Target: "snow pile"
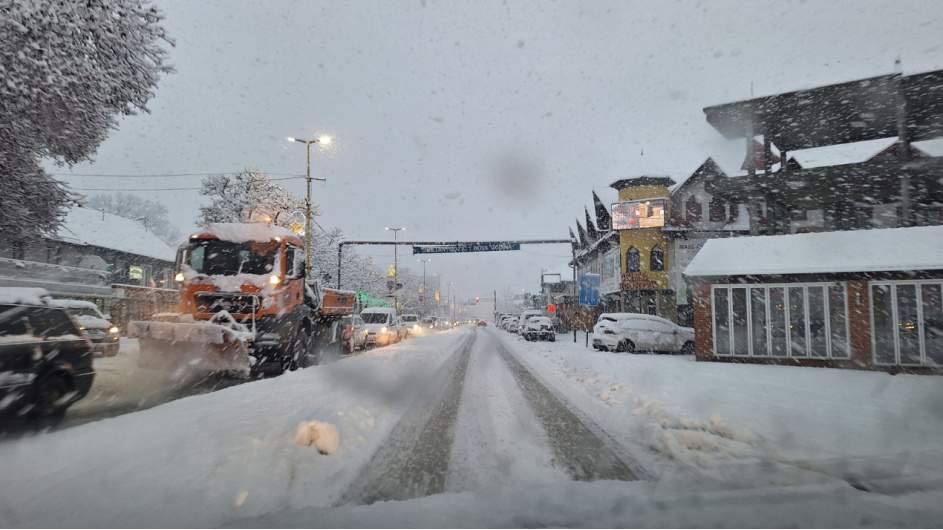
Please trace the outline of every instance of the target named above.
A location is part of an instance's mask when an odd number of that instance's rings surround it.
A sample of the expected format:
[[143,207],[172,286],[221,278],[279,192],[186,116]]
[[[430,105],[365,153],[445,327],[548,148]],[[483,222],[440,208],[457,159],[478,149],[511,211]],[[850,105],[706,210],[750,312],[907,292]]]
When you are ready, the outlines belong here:
[[715,276],[765,274],[797,274],[843,272],[910,271],[943,269],[943,226],[928,226],[871,230],[863,230],[770,236],[761,236],[713,239],[707,241],[683,273],[688,276]]
[[7,304],[43,305],[50,295],[44,288],[16,287],[0,287],[0,303]]
[[49,305],[69,309],[91,309],[97,312],[98,308],[96,304],[92,302],[82,300],[66,299],[49,299]]
[[723,468],[733,463],[753,460],[787,462],[797,459],[843,458],[936,450],[943,435],[943,416],[936,405],[943,399],[939,376],[900,375],[850,370],[767,365],[697,362],[690,356],[668,355],[629,355],[598,352],[570,342],[526,343],[505,338],[505,342],[522,353],[518,356],[536,372],[565,393],[567,398],[628,444],[642,440],[650,468],[668,470],[675,465],[716,477],[730,473]]
[[73,315],[73,317],[80,326],[86,329],[102,329],[106,330],[111,327],[111,323],[103,318],[87,315]]
[[321,454],[328,455],[333,454],[337,451],[339,444],[339,435],[335,426],[329,423],[317,421],[306,421],[300,423],[296,429],[294,440],[295,443],[302,446],[315,446]]
[[209,225],[202,233],[214,236],[220,240],[239,243],[248,242],[266,242],[276,238],[297,237],[294,233],[287,229],[282,227],[263,223],[214,223]]

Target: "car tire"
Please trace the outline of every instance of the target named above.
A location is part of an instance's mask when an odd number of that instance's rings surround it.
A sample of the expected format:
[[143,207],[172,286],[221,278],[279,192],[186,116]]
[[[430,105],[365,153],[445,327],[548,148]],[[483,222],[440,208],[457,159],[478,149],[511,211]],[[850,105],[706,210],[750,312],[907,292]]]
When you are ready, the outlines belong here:
[[630,340],[624,339],[617,344],[616,350],[617,352],[628,353],[635,353],[635,345]]
[[551,342],[555,342],[556,338],[555,335],[550,335],[549,337],[549,341]]
[[39,379],[35,384],[33,392],[33,407],[28,414],[34,419],[46,421],[56,421],[61,420],[69,406],[61,404],[63,398],[73,391],[72,384],[66,375],[58,372],[54,372],[46,375]]
[[691,355],[695,354],[695,345],[693,341],[688,341],[684,343],[681,349],[681,353],[687,355]]

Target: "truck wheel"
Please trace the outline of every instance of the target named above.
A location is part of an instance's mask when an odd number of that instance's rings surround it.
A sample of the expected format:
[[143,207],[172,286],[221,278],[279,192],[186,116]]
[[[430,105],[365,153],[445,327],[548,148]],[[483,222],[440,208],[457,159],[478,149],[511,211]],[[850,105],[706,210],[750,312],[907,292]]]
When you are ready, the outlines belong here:
[[290,358],[287,367],[288,370],[295,371],[305,363],[303,359],[307,354],[309,340],[307,330],[304,326],[300,326],[293,337],[289,347],[289,354]]

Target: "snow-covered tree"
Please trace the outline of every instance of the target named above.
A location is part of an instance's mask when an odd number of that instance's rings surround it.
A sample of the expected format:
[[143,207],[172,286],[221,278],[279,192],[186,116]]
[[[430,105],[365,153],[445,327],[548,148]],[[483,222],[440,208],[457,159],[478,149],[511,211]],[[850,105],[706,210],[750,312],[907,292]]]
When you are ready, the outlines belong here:
[[42,170],[38,160],[47,157],[59,163],[72,164],[89,158],[117,123],[117,117],[145,110],[161,75],[171,71],[163,44],[172,44],[161,27],[162,14],[144,0],[87,0],[82,2],[52,0],[4,1],[0,2],[0,170],[0,181],[5,202],[15,196],[19,207],[0,210],[0,226],[17,226],[20,238],[54,231],[61,224],[66,196],[60,185]]
[[103,211],[139,222],[149,231],[155,234],[169,245],[175,245],[179,243],[183,233],[169,221],[167,206],[157,201],[142,198],[132,194],[118,193],[116,194],[100,194],[89,197],[86,203],[87,207]]
[[59,226],[66,212],[66,206],[69,196],[60,184],[43,172],[33,160],[10,155],[0,147],[0,238],[7,244],[18,244],[38,234],[51,233]]
[[248,222],[267,221],[280,226],[289,226],[291,213],[304,208],[304,201],[273,182],[270,177],[257,170],[247,169],[237,174],[209,176],[203,179],[200,194],[210,199],[210,205],[201,207],[198,224],[205,225],[210,223],[229,222]]

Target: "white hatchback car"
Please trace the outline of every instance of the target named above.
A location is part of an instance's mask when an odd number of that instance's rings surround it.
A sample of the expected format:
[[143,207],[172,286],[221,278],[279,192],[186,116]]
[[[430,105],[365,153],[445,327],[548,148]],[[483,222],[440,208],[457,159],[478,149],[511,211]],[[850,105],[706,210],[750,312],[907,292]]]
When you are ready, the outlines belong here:
[[599,318],[593,332],[593,349],[620,352],[679,352],[687,354],[694,354],[694,329],[680,326],[669,320],[648,314],[628,313],[603,313]]

